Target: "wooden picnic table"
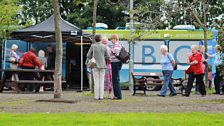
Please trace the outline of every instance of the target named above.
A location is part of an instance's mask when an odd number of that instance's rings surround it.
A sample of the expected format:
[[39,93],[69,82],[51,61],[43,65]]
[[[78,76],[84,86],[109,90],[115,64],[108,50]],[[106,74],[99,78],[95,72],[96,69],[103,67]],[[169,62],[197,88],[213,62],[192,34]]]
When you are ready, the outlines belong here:
[[[0,93],[1,91],[2,93],[5,86],[6,81],[8,83],[13,83],[13,84],[15,87],[17,92],[20,92],[19,84],[53,84],[54,82],[54,70],[47,70],[31,69],[0,69],[0,72],[4,73],[3,74],[3,76],[1,78],[0,89]],[[44,76],[48,76],[52,79],[48,80],[41,80],[43,79],[39,80],[38,79],[34,80],[21,80],[18,75],[20,75],[24,73],[31,73],[29,74],[37,73],[42,74]],[[12,75],[14,78],[14,80],[11,79]],[[7,77],[10,77],[10,79],[7,79]]]
[[[137,90],[143,90],[145,95],[146,95],[147,87],[148,86],[150,85],[161,86],[163,85],[163,79],[160,79],[163,77],[163,73],[159,72],[132,72],[132,76],[134,84],[134,89],[133,96],[135,95]],[[183,79],[179,78],[177,79],[171,78],[174,80],[179,82],[177,83],[173,83],[175,87],[176,86],[182,86],[183,88],[183,83],[182,85]],[[182,94],[182,89],[181,92]]]

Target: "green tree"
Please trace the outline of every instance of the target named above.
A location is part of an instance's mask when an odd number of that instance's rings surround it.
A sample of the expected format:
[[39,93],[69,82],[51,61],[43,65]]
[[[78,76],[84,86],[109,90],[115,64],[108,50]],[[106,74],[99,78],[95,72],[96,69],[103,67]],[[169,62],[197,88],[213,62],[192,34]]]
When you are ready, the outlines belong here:
[[15,17],[16,17],[17,12],[18,12],[20,7],[16,5],[17,0],[0,0],[0,9],[1,7],[0,12],[0,37],[1,39],[6,37],[8,33],[13,27],[10,27],[10,25],[16,25],[18,22]]
[[51,0],[18,0],[18,4],[22,7],[22,11],[21,12],[19,16],[18,14],[18,18],[21,20],[21,24],[26,24],[26,22],[30,22],[30,21],[34,23],[35,24],[39,23],[43,21],[53,14],[53,8],[51,2]]
[[[218,43],[219,44],[221,48],[220,49],[220,53],[221,51],[224,55],[224,18],[223,18],[219,21],[214,21],[214,27],[215,25],[218,30],[218,35],[217,39]],[[221,71],[221,75],[223,79],[222,81],[224,81],[224,56],[222,59],[222,63],[219,67],[219,68]]]
[[[113,29],[119,26],[124,26],[126,22],[126,19],[127,15],[123,14],[122,11],[127,10],[127,7],[123,6],[127,4],[127,2],[125,3],[124,1],[128,1],[126,0],[122,1],[122,4],[117,3],[113,3],[109,2],[109,0],[100,0],[98,1],[97,12],[97,22],[100,22],[108,24],[109,29]],[[87,28],[88,26],[92,26],[92,22],[93,6],[93,1],[91,0],[74,0],[73,5],[74,10],[70,11],[67,16],[66,15],[68,21],[82,28]],[[114,4],[112,5],[110,4]]]

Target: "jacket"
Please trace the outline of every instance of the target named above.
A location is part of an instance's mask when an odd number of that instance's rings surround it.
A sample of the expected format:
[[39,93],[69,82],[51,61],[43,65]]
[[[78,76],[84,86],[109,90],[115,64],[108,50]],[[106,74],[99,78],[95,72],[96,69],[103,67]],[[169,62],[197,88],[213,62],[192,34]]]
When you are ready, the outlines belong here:
[[90,58],[94,57],[96,61],[96,68],[103,69],[104,69],[108,66],[106,66],[106,61],[105,59],[109,60],[110,59],[110,55],[108,51],[106,46],[100,43],[95,43],[97,44],[92,44],[87,54],[87,60],[92,59]]
[[21,58],[18,65],[24,67],[28,67],[35,68],[35,66],[38,66],[40,69],[42,66],[42,65],[38,60],[38,59],[35,54],[31,51],[27,51],[29,52],[25,52]]
[[193,75],[204,74],[204,73],[203,58],[201,53],[197,52],[196,54],[192,54],[189,58],[189,61],[192,62],[195,60],[199,62],[198,63],[194,65],[191,65],[189,69],[191,69],[189,70],[195,74]]

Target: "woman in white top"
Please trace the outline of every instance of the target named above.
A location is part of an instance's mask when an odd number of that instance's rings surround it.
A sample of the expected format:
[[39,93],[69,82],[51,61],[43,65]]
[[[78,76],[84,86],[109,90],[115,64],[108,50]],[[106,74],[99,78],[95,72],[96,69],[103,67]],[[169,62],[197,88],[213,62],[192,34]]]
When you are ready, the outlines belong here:
[[19,56],[16,52],[18,48],[19,47],[15,44],[14,43],[11,47],[10,56],[9,60],[10,64],[10,69],[17,69],[18,66],[17,65],[20,57]]

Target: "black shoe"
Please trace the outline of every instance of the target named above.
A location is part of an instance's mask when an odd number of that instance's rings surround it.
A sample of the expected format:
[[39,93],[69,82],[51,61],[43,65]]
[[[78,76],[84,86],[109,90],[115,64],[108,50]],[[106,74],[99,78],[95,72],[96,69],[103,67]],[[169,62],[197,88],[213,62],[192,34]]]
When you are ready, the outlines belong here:
[[201,94],[201,97],[205,97],[206,95],[207,94],[203,94],[202,96]]
[[165,95],[163,95],[157,94],[157,96],[161,97],[165,97]]
[[175,94],[171,94],[168,96],[172,97],[178,95],[176,93]]
[[214,94],[220,94],[220,92],[213,92],[215,93],[211,93]]
[[182,94],[182,96],[189,97],[191,95],[187,94]]

